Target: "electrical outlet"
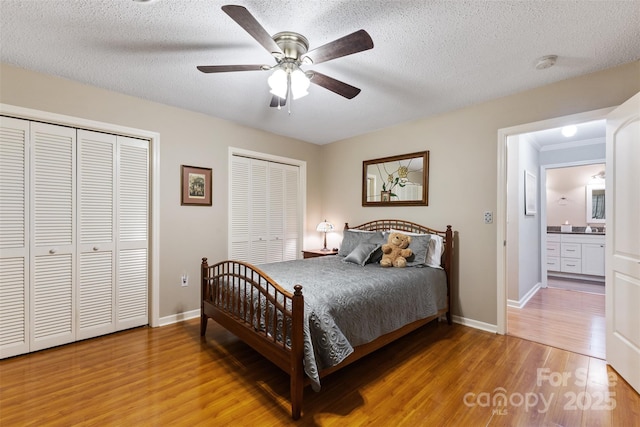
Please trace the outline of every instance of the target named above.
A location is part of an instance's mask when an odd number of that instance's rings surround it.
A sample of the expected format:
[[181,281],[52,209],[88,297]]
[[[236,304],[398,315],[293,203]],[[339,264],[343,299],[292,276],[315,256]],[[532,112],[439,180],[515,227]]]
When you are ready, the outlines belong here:
[[489,224],[493,223],[493,213],[490,211],[485,211],[484,214],[484,222],[485,224]]
[[181,276],[181,286],[184,287],[188,286],[188,275],[185,274]]

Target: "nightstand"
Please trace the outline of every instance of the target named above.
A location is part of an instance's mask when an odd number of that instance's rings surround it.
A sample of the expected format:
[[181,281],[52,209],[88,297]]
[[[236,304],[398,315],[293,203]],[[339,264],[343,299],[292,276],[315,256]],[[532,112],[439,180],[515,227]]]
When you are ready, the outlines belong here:
[[330,255],[336,255],[338,252],[338,250],[304,250],[302,251],[303,255],[304,260],[305,259],[309,258],[320,257]]

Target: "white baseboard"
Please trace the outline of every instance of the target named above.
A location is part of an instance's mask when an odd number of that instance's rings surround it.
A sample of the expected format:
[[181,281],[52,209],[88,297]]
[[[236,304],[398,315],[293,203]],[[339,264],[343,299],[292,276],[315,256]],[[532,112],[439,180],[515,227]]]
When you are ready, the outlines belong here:
[[455,323],[493,333],[497,333],[497,325],[494,325],[479,321],[462,317],[456,315],[452,315],[452,321]]
[[507,305],[508,307],[517,308],[519,309],[525,306],[526,304],[533,296],[542,286],[542,284],[541,283],[537,283],[533,288],[529,290],[530,291],[519,300],[518,301],[514,300],[507,299]]
[[198,307],[198,309],[180,313],[160,318],[158,326],[164,326],[195,318],[200,317],[201,311]]

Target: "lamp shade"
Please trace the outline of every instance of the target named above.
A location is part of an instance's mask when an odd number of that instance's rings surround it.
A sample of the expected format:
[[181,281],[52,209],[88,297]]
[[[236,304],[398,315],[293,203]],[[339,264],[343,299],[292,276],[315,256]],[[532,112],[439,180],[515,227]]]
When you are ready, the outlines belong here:
[[287,95],[288,86],[287,85],[287,73],[283,69],[279,68],[268,78],[268,83],[271,89],[271,93],[283,99],[285,99]]
[[334,230],[334,226],[330,223],[325,221],[318,224],[316,230],[316,231],[320,232],[324,232],[324,233],[333,231]]
[[294,100],[308,95],[308,89],[310,85],[310,81],[308,77],[299,69],[295,69],[291,74],[291,87],[292,95]]

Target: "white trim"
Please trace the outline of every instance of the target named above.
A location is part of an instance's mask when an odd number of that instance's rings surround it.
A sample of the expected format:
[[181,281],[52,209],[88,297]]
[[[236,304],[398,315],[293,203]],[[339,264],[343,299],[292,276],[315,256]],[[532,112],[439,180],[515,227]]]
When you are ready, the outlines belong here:
[[151,230],[149,238],[150,262],[149,270],[150,278],[149,301],[149,325],[153,327],[159,326],[159,284],[160,210],[160,133],[90,120],[6,104],[0,103],[0,114],[22,119],[38,121],[84,129],[121,135],[140,139],[149,140],[151,153],[150,158],[150,191],[151,199],[150,226]]
[[165,326],[196,318],[200,317],[201,313],[201,309],[199,307],[198,309],[166,316],[159,319],[159,324],[156,326]]
[[[304,245],[304,232],[306,229],[306,197],[307,163],[306,161],[259,152],[229,146],[228,151],[228,172],[230,175],[232,168],[232,161],[234,155],[284,164],[299,167],[299,185],[298,192],[300,196],[300,214],[299,243],[300,255]],[[232,206],[231,196],[232,194],[232,177],[228,178],[228,201],[227,226],[228,230],[227,259],[230,254]]]
[[539,282],[533,287],[529,291],[529,292],[519,300],[515,300],[507,299],[507,306],[509,307],[516,308],[520,309],[526,305],[527,303],[543,285]]
[[496,325],[489,324],[484,322],[476,321],[478,320],[469,319],[456,315],[452,315],[452,321],[455,323],[481,330],[493,333],[497,333],[497,329]]
[[507,209],[507,138],[511,136],[559,127],[596,120],[606,119],[607,114],[616,107],[612,107],[581,113],[505,128],[498,129],[497,148],[497,168],[497,198],[496,223],[497,237],[496,241],[497,265],[497,334],[506,334],[507,325],[506,312],[507,308],[506,287],[506,253],[507,221],[506,217]]

